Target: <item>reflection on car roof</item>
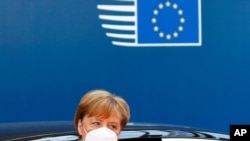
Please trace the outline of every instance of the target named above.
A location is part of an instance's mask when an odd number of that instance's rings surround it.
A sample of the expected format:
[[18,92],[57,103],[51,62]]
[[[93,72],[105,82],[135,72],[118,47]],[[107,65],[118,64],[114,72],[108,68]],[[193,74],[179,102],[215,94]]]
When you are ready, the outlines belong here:
[[67,135],[63,136],[51,137],[47,137],[39,139],[31,140],[32,141],[74,141],[78,139],[79,138],[75,135]]

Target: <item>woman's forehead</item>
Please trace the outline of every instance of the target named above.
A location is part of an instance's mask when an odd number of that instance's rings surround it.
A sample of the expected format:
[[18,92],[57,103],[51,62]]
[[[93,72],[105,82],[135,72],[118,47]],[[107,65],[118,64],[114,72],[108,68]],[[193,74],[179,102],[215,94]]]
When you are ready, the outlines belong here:
[[115,119],[119,119],[119,120],[121,119],[121,115],[120,115],[119,111],[115,110],[111,110],[107,111],[103,109],[97,109],[93,111],[92,111],[87,114],[88,117],[94,117],[102,119],[105,119],[114,117]]
[[107,118],[112,115],[113,116],[121,117],[120,116],[120,110],[118,106],[116,105],[117,106],[103,105],[96,105],[94,106],[89,109],[87,110],[89,110],[86,114],[90,116],[95,116],[100,117]]

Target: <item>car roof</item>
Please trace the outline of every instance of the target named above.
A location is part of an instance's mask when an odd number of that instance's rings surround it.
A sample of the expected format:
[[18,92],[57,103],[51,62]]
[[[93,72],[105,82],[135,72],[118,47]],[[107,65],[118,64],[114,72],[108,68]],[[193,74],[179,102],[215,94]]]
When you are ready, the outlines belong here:
[[[170,141],[167,139],[178,139],[178,141],[181,141],[181,139],[192,139],[198,141],[197,139],[205,139],[208,141],[208,139],[215,140],[229,140],[229,135],[217,132],[200,129],[197,129],[185,126],[181,126],[162,124],[147,123],[130,122],[126,126],[121,133],[118,140],[138,141],[138,139],[145,141],[150,138],[150,141],[154,141],[166,139],[166,141]],[[23,140],[44,141],[49,141],[58,140],[56,141],[65,140],[77,140],[77,134],[73,121],[44,121],[40,122],[28,122],[10,123],[6,123],[0,124],[0,140],[19,141]]]

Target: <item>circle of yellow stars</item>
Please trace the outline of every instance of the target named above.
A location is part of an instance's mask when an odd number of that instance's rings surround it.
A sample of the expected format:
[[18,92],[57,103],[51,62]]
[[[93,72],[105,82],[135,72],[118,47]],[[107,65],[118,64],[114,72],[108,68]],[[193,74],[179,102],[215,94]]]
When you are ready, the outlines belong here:
[[[153,21],[151,21],[154,25],[153,30],[155,31],[153,32],[158,32],[158,34],[160,38],[164,38],[164,36],[167,40],[171,40],[173,38],[177,38],[179,36],[179,32],[182,32],[184,29],[185,28],[181,25],[185,23],[185,18],[183,16],[183,10],[178,8],[178,5],[175,3],[172,4],[170,1],[166,1],[164,5],[163,3],[158,4],[158,8],[154,10],[153,9],[153,13],[154,17],[151,20]],[[173,32],[174,33],[164,33],[162,30],[161,32],[159,26],[157,26],[157,18],[154,16],[157,16],[158,15],[160,10],[163,10],[164,7],[169,8],[174,8],[172,9],[177,10],[178,15],[180,15],[180,20],[179,18],[180,25],[178,26],[178,30]]]

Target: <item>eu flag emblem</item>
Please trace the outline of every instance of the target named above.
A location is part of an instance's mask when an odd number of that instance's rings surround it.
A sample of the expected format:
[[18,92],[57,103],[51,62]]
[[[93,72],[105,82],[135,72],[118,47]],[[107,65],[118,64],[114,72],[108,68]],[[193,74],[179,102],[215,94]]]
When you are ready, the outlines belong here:
[[201,0],[155,0],[151,1],[143,0],[110,0],[108,4],[98,4],[97,7],[100,11],[99,17],[102,21],[102,26],[106,31],[106,36],[112,38],[112,44],[119,46],[141,47],[148,46],[156,47],[173,46],[202,46],[201,35],[202,37],[201,28]]

